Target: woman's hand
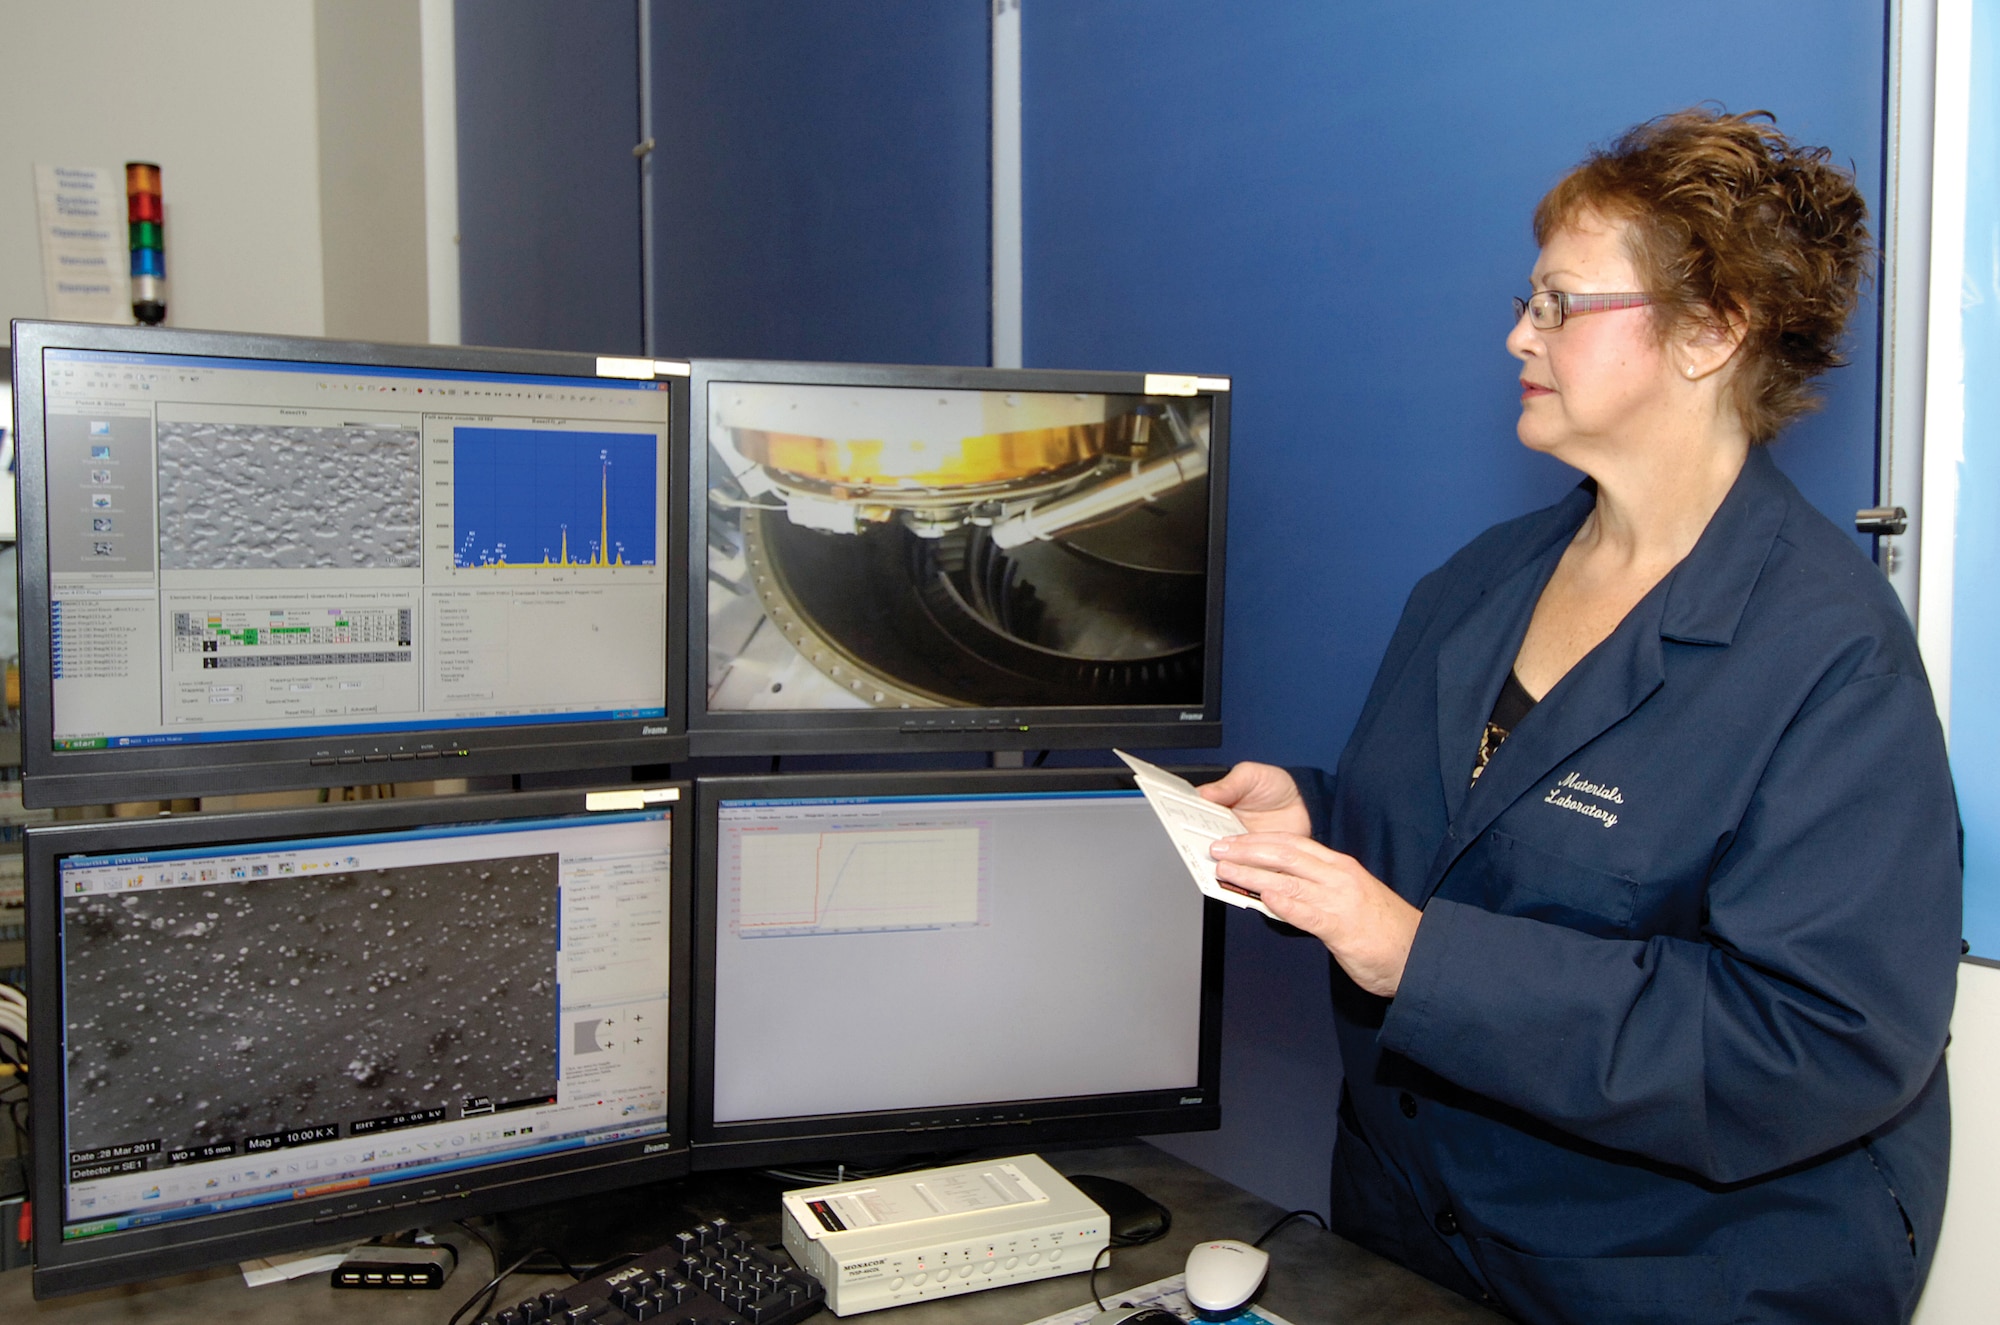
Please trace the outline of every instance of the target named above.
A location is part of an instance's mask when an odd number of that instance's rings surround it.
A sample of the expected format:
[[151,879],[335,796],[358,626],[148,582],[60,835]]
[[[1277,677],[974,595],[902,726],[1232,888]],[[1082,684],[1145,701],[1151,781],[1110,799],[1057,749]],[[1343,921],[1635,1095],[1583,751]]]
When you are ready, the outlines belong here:
[[[1384,998],[1395,997],[1423,914],[1368,872],[1356,860],[1295,832],[1260,831],[1216,841],[1210,847],[1220,881],[1257,895],[1276,917],[1320,939],[1343,969],[1365,991]],[[1265,767],[1240,764],[1231,777],[1247,768]]]
[[1243,762],[1237,764],[1221,779],[1197,788],[1205,799],[1232,809],[1253,833],[1269,832],[1308,835],[1311,830],[1308,812],[1292,778],[1285,770],[1266,764]]

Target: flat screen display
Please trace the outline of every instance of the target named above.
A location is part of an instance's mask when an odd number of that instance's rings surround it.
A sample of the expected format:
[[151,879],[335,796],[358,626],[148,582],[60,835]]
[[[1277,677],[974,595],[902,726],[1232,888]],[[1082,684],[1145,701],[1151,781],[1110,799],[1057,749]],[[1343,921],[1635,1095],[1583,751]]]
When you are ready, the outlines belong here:
[[795,779],[704,780],[699,788],[709,843],[702,869],[697,1054],[703,1070],[695,1111],[697,1163],[830,1157],[884,1148],[939,1149],[938,1132],[1102,1136],[1214,1126],[1212,1003],[1219,997],[1219,921],[1189,879],[1145,801],[1114,774],[817,775]]
[[200,841],[159,842],[160,833],[100,831],[80,850],[39,842],[49,905],[36,955],[61,1018],[35,1046],[56,1107],[37,1116],[39,1192],[48,1192],[49,1267],[130,1255],[139,1246],[300,1231],[329,1212],[367,1217],[434,1197],[466,1201],[506,1183],[600,1171],[612,1159],[684,1151],[677,1100],[686,1083],[674,1026],[683,1013],[686,894],[670,807],[588,816],[483,800],[451,809],[509,816],[350,832],[337,810],[308,836],[244,840],[262,824],[218,819]]
[[447,775],[420,765],[507,750],[511,766],[616,766],[605,742],[636,744],[677,729],[674,522],[674,391],[668,383],[578,377],[579,355],[492,371],[513,356],[170,333],[102,333],[119,345],[73,345],[54,328],[17,346],[37,390],[23,401],[24,551],[35,589],[47,595],[26,660],[31,689],[31,800],[71,799],[389,780],[392,772],[352,766],[408,763],[398,779]]
[[1215,729],[1221,568],[1220,492],[1228,410],[1225,378],[1189,395],[1163,394],[1138,375],[697,363],[691,390],[702,486],[697,676],[693,721],[696,751],[1017,747],[1100,743],[1205,744]]

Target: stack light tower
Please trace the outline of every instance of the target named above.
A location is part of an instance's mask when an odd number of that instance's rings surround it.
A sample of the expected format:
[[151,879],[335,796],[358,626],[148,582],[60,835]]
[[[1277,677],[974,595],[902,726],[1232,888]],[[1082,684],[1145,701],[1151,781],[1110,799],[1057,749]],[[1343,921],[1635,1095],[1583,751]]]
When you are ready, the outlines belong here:
[[130,271],[132,306],[135,320],[148,326],[163,323],[167,312],[163,235],[164,208],[160,166],[154,163],[128,162],[126,168],[130,246]]

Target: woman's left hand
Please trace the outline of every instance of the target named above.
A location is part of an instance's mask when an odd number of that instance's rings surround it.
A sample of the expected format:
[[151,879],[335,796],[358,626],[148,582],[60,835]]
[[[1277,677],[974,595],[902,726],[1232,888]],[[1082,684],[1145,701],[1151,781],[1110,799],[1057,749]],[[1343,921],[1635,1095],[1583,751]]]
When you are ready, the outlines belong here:
[[1320,939],[1351,978],[1365,991],[1386,998],[1396,995],[1422,914],[1350,857],[1297,834],[1269,832],[1246,834],[1217,840],[1211,846],[1219,880],[1257,895],[1276,917]]

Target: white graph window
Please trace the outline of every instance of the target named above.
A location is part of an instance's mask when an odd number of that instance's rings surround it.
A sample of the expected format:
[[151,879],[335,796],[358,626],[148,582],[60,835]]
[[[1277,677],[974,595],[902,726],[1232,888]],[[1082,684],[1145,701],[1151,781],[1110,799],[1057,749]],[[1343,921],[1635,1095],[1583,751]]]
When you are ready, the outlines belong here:
[[742,937],[943,929],[981,924],[984,872],[981,829],[962,826],[742,833],[737,837],[734,929]]

